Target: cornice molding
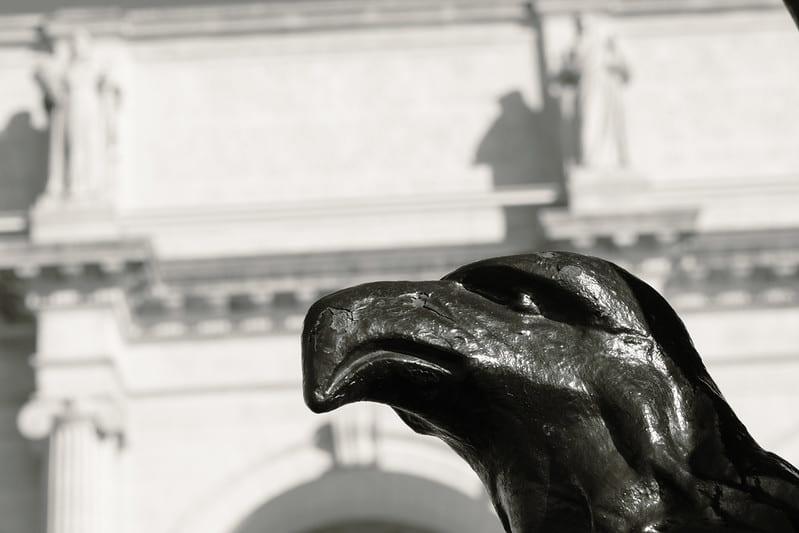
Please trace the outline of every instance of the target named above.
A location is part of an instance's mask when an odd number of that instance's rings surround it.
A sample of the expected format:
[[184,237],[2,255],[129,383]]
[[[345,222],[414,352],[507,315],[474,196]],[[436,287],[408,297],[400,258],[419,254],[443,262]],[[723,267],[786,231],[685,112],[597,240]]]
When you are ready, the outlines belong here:
[[560,195],[560,187],[554,183],[517,187],[509,187],[486,191],[456,191],[427,194],[384,196],[379,197],[306,199],[301,201],[289,201],[270,204],[224,206],[212,205],[178,208],[144,209],[122,209],[119,214],[119,224],[126,231],[136,234],[143,228],[167,224],[174,227],[179,225],[237,223],[250,223],[267,220],[294,218],[324,219],[330,217],[347,217],[368,214],[407,213],[518,206],[535,206],[550,205],[557,201]]
[[650,237],[662,245],[668,245],[678,240],[682,235],[691,234],[696,230],[696,224],[699,214],[698,208],[625,212],[617,213],[573,213],[564,208],[544,210],[540,215],[549,238],[555,241],[568,241],[581,248],[589,248],[594,246],[599,239],[608,239],[616,246],[622,248],[634,245],[640,240]]
[[601,11],[621,16],[786,9],[780,0],[533,0],[442,0],[435,2],[424,0],[313,0],[294,1],[283,0],[244,4],[220,4],[207,6],[164,7],[131,9],[107,8],[64,9],[45,14],[35,14],[0,16],[0,45],[33,45],[37,40],[37,28],[44,25],[55,37],[66,34],[76,27],[82,27],[99,36],[136,40],[253,34],[276,34],[337,31],[392,27],[436,26],[460,24],[509,23],[528,24],[531,7],[544,16],[589,11]]
[[108,275],[114,275],[129,271],[144,272],[148,277],[155,274],[150,270],[155,261],[151,247],[146,240],[137,240],[99,242],[44,244],[32,244],[28,242],[12,242],[0,243],[0,272],[13,272],[18,278],[31,281],[41,280],[47,277],[58,279],[68,278],[92,271]]
[[315,0],[292,1],[278,1],[241,4],[220,2],[216,5],[127,9],[101,8],[64,9],[45,14],[16,15],[0,17],[0,44],[34,43],[37,37],[36,28],[44,25],[55,38],[66,34],[76,27],[84,27],[96,36],[140,40],[223,35],[272,34],[351,30],[392,27],[435,26],[445,25],[507,22],[523,24],[527,22],[528,8],[522,0],[452,0],[436,2],[425,0]]
[[[229,269],[227,277],[212,272],[212,265],[198,264],[197,277],[186,278],[182,268],[173,269],[169,278],[157,285],[149,285],[114,292],[126,314],[121,320],[127,342],[158,342],[229,337],[268,336],[295,332],[301,329],[305,312],[314,300],[339,288],[377,279],[435,279],[459,265],[485,256],[524,252],[524,250],[471,250],[472,256],[451,254],[445,264],[426,260],[424,254],[410,254],[408,261],[389,267],[393,253],[386,253],[382,260],[372,253],[354,253],[350,259],[361,267],[353,271],[324,272],[325,258],[310,258],[320,269],[292,273],[269,269],[270,257],[256,264],[249,257],[239,269],[224,261],[216,268]],[[680,310],[703,311],[749,308],[779,308],[799,306],[799,244],[773,242],[771,247],[761,235],[758,247],[740,246],[724,251],[706,247],[702,242],[723,236],[694,236],[667,245],[632,243],[625,247],[571,248],[606,258],[657,285]],[[109,289],[90,290],[80,286],[78,278],[62,280],[62,288],[37,296],[38,308],[83,308],[107,303],[102,297]]]
[[781,0],[533,0],[538,12],[544,15],[559,14],[570,14],[580,12],[602,12],[618,16],[663,15],[671,14],[712,13],[735,11],[772,10],[778,9],[786,10]]
[[[194,338],[273,335],[299,331],[306,310],[316,298],[336,289],[378,279],[435,279],[461,265],[485,257],[527,252],[522,246],[494,245],[284,255],[159,263],[145,242],[128,242],[63,245],[5,246],[0,268],[15,273],[27,286],[27,303],[34,309],[82,309],[99,306],[123,313],[118,319],[128,342],[156,342]],[[552,242],[541,246],[570,249],[606,258],[656,284],[682,310],[739,309],[750,306],[779,308],[799,306],[799,227],[779,230],[718,233],[696,233],[691,227],[693,212],[647,213],[645,225],[627,217],[616,221],[620,232],[636,228],[632,238],[596,239],[587,247],[577,242]],[[638,233],[648,228],[656,235],[665,230],[677,233],[677,238],[642,239]],[[587,225],[599,228],[600,224],[586,220]]]

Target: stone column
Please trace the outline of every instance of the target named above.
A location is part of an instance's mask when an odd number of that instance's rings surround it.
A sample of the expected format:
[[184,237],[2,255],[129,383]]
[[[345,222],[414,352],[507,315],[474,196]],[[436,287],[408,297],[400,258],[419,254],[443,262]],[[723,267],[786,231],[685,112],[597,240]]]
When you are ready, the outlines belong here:
[[117,499],[120,489],[117,485],[120,446],[122,441],[122,419],[118,407],[110,401],[78,401],[62,400],[56,401],[34,400],[23,408],[18,421],[21,432],[27,437],[35,440],[46,439],[47,451],[45,475],[46,487],[46,533],[115,533],[119,527],[117,512],[119,503]]

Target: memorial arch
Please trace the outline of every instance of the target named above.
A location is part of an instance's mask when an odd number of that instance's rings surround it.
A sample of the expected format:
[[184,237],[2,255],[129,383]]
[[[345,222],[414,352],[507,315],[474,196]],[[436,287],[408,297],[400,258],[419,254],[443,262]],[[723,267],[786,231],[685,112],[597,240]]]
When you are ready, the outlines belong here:
[[218,483],[182,510],[183,519],[169,529],[171,533],[333,533],[337,531],[383,533],[501,533],[502,528],[478,479],[463,461],[433,439],[428,442],[411,442],[406,438],[384,435],[372,462],[342,465],[328,452],[308,443],[297,446],[287,453],[278,454],[244,471],[243,475]]
[[425,531],[415,527],[393,524],[374,522],[348,522],[320,528],[310,533],[430,533],[429,531]]
[[266,502],[243,520],[231,533],[343,533],[482,533],[499,529],[499,523],[484,499],[473,499],[454,489],[433,481],[412,475],[388,472],[370,468],[332,471],[315,480],[292,489]]

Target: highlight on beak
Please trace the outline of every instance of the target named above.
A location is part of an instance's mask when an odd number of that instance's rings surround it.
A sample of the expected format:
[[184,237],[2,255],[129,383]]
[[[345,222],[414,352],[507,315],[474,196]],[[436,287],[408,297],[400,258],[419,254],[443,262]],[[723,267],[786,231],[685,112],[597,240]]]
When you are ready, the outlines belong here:
[[303,386],[305,402],[313,412],[326,412],[348,403],[364,400],[393,404],[399,398],[398,383],[422,386],[438,381],[459,371],[463,356],[452,349],[437,333],[452,329],[445,312],[427,299],[431,293],[452,291],[453,282],[438,281],[418,283],[400,282],[384,282],[362,285],[334,293],[319,300],[308,310],[302,336]]

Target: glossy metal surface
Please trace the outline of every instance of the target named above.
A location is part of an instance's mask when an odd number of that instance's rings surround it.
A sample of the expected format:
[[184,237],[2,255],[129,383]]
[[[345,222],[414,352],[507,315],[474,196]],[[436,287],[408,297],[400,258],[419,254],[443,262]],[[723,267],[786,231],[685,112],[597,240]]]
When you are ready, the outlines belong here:
[[506,530],[515,533],[550,532],[699,532],[722,531],[799,532],[799,471],[757,445],[725,401],[704,366],[678,316],[658,293],[623,269],[599,259],[560,251],[485,260],[465,266],[438,281],[369,283],[341,291],[317,301],[307,315],[302,339],[305,401],[314,412],[325,412],[350,402],[366,400],[390,404],[415,431],[440,437],[469,463],[484,481]]

